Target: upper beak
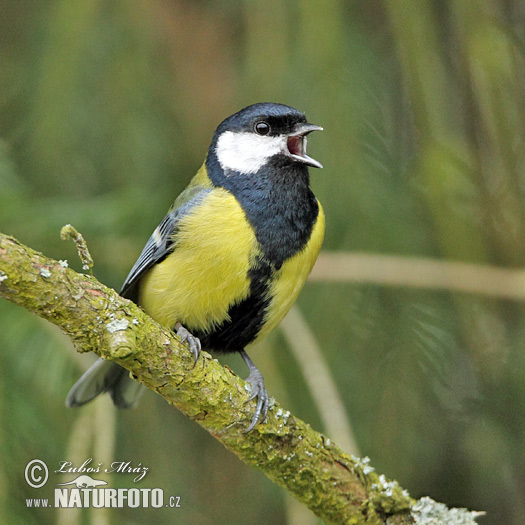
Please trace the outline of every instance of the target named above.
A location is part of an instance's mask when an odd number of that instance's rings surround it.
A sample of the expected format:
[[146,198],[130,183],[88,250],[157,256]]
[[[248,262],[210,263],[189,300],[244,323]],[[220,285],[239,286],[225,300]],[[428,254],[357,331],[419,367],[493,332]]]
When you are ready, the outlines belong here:
[[307,165],[314,167],[321,168],[323,167],[321,163],[307,155],[306,151],[307,141],[307,135],[313,131],[324,129],[320,126],[307,123],[298,123],[295,127],[294,131],[288,135],[287,142],[287,146],[289,154],[292,158]]

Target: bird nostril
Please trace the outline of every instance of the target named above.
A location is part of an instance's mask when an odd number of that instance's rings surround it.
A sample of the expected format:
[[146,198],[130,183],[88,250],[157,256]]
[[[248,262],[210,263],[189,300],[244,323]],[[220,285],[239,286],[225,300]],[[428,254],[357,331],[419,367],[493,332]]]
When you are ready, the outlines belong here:
[[290,154],[299,156],[303,156],[303,137],[301,135],[288,137],[287,142],[287,146]]

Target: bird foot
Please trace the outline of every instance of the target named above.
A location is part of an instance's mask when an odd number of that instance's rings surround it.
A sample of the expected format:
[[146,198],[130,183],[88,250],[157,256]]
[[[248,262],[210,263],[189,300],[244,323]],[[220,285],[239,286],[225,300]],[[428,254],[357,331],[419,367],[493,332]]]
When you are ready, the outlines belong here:
[[194,364],[196,364],[201,351],[201,344],[199,339],[191,334],[181,323],[176,323],[175,327],[176,333],[180,338],[182,343],[188,342],[191,351],[194,356]]
[[262,375],[255,365],[244,351],[242,351],[241,355],[248,366],[250,371],[249,376],[245,379],[252,386],[252,392],[250,397],[247,402],[257,398],[256,408],[249,426],[245,431],[245,433],[249,433],[256,425],[260,421],[264,423],[267,417],[270,399],[264,383],[264,380]]

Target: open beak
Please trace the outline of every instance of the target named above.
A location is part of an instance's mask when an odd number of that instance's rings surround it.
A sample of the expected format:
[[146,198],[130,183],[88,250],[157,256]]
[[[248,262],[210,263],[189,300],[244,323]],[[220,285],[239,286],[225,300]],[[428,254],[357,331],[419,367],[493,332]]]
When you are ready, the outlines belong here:
[[320,126],[307,123],[298,123],[291,134],[288,135],[287,140],[287,145],[289,156],[295,160],[313,167],[322,168],[322,164],[316,160],[308,156],[306,152],[307,140],[307,135],[313,131],[324,129]]

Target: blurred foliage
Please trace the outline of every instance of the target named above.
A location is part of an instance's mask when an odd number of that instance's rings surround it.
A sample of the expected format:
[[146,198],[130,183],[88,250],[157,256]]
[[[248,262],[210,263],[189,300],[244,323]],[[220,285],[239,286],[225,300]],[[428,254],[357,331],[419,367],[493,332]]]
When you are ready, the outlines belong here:
[[[310,150],[326,167],[312,173],[312,183],[328,218],[325,249],[421,255],[506,266],[525,265],[525,4],[517,0],[446,0],[320,1],[148,0],[141,2],[90,0],[1,0],[0,65],[0,230],[80,270],[73,244],[59,242],[60,226],[71,222],[85,236],[95,261],[95,276],[118,289],[153,228],[202,162],[214,128],[224,117],[257,100],[283,102],[305,111],[312,122],[324,125],[325,132],[311,138]],[[413,494],[489,512],[483,524],[519,524],[525,511],[525,318],[522,304],[467,295],[372,286],[315,283],[306,287],[298,302],[319,341],[351,419],[360,448],[378,470],[397,480]],[[0,522],[5,523],[55,523],[54,511],[26,508],[25,497],[50,497],[54,484],[65,480],[52,473],[50,483],[38,491],[27,486],[22,476],[28,460],[39,457],[52,467],[65,459],[81,464],[87,455],[96,461],[105,440],[92,437],[109,425],[99,410],[85,432],[87,442],[74,453],[81,411],[66,410],[63,398],[90,358],[78,355],[54,328],[4,301],[0,305],[1,386],[0,391]],[[118,413],[113,458],[150,467],[140,487],[159,487],[181,497],[182,509],[130,509],[60,514],[60,523],[87,523],[94,519],[133,523],[286,523],[292,515],[282,491],[257,472],[249,469],[195,425],[150,392],[135,411]],[[270,392],[318,429],[322,426],[300,371],[278,330],[253,357],[265,374]],[[130,478],[114,474],[110,486],[126,486]],[[220,359],[245,375],[239,358]]]

